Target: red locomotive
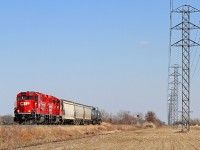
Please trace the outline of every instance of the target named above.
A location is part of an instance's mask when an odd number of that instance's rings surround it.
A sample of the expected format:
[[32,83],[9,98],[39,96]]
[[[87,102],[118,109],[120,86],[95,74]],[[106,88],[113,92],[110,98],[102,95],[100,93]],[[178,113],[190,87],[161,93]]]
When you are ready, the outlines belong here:
[[21,124],[77,124],[75,125],[82,124],[99,124],[102,122],[101,119],[101,115],[100,111],[96,108],[89,106],[70,101],[69,100],[59,99],[53,96],[48,95],[37,92],[31,92],[27,91],[29,92],[21,92],[17,95],[16,102],[16,106],[14,110],[14,121]]
[[24,122],[29,122],[30,124],[39,123],[47,124],[56,123],[54,124],[59,123],[62,115],[61,100],[53,96],[46,95],[38,92],[22,92],[18,94],[17,93],[16,107],[14,111],[15,116],[14,119],[15,122],[19,122],[20,124]]

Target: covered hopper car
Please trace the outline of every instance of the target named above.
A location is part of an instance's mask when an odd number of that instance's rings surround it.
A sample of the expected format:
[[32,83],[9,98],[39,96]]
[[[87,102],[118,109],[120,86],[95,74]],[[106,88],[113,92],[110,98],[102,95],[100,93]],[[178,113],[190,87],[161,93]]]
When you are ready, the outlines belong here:
[[21,92],[17,95],[16,102],[16,106],[14,110],[14,121],[20,124],[73,124],[77,125],[92,124],[101,124],[102,120],[101,119],[101,115],[100,111],[96,108],[94,107],[81,104],[75,102],[57,98],[53,96],[48,95],[37,92],[31,92],[27,91],[29,92]]

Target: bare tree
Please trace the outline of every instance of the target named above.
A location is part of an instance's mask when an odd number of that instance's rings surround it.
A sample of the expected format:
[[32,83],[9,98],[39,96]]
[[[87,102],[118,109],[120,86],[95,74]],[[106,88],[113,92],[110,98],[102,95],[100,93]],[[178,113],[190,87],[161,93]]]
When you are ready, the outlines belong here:
[[136,119],[132,114],[131,116],[130,111],[122,111],[118,112],[115,120],[119,121],[118,122],[118,124],[135,124],[136,123]]
[[159,120],[161,119],[158,119],[155,113],[151,111],[148,111],[146,115],[145,116],[146,121],[154,123],[158,126],[162,125],[163,123]]
[[156,114],[154,112],[150,111],[148,112],[147,113],[145,116],[146,121],[151,122],[155,122],[156,120]]
[[102,117],[102,121],[107,122],[111,122],[112,120],[112,114],[108,112],[103,109],[101,110],[100,110]]

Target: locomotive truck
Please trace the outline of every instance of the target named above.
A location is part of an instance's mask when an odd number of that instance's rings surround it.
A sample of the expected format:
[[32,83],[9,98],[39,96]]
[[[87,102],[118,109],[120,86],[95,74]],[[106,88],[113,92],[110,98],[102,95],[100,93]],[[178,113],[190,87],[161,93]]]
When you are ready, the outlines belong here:
[[16,105],[14,111],[14,122],[16,122],[20,124],[71,124],[75,125],[94,124],[101,124],[102,120],[101,119],[102,117],[100,111],[96,108],[92,106],[89,106],[81,104],[71,101],[57,98],[53,96],[44,94],[37,92],[32,92],[28,91],[26,92],[20,92],[17,96],[16,101]]

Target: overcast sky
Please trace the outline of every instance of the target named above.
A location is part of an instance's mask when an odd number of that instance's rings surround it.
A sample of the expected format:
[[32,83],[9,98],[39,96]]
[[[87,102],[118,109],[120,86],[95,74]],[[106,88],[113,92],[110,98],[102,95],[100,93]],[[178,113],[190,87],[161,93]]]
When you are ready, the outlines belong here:
[[[169,1],[153,0],[98,0],[78,0],[74,1],[64,0],[36,0],[32,1],[22,0],[18,1],[14,0],[0,1],[0,103],[0,115],[13,113],[15,99],[17,94],[22,91],[38,91],[47,94],[81,103],[98,107],[112,113],[115,113],[121,110],[128,110],[132,113],[140,112],[145,113],[150,110],[156,112],[157,116],[163,121],[167,121],[167,92],[169,29]],[[200,65],[198,66],[196,77],[192,84],[191,103],[192,117],[200,117],[200,112],[199,90],[200,88]],[[193,0],[194,6],[200,8],[200,4],[197,0]],[[198,56],[200,52],[196,52]]]

